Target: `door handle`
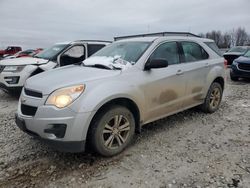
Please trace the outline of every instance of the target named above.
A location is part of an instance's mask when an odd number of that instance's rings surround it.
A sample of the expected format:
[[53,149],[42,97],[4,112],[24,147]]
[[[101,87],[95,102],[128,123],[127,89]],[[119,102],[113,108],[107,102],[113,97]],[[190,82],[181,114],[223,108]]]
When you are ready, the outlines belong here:
[[177,75],[183,75],[184,74],[182,70],[178,70],[176,74]]
[[209,67],[209,63],[207,63],[206,62],[205,67]]

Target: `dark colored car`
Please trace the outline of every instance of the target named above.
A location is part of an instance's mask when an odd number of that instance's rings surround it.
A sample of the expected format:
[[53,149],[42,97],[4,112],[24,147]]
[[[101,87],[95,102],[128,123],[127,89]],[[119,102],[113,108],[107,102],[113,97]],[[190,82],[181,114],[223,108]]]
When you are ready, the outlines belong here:
[[248,49],[249,51],[250,47],[250,46],[234,46],[236,47],[232,47],[228,52],[224,53],[224,55],[223,55],[226,60],[227,60],[227,65],[230,65],[228,66],[232,65],[233,61],[239,57],[245,54]]
[[13,55],[22,50],[22,48],[17,46],[10,46],[8,47],[4,50],[0,50],[0,59],[4,57],[2,56],[9,55]]
[[244,55],[234,60],[231,66],[230,76],[233,81],[237,81],[240,78],[250,78],[250,48]]

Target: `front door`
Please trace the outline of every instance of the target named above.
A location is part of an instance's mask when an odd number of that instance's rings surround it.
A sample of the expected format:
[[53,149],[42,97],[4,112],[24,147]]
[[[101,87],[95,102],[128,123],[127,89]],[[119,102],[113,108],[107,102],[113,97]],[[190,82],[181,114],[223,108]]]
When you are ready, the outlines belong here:
[[73,46],[68,49],[62,54],[60,55],[59,60],[60,66],[65,66],[75,64],[77,64],[85,60],[86,57],[85,46],[81,45],[75,45]]
[[185,75],[183,74],[182,65],[180,62],[179,50],[176,42],[167,42],[160,45],[152,54],[149,59],[167,59],[169,66],[165,68],[156,69],[152,69],[149,71],[143,71],[145,81],[144,90],[147,107],[147,114],[145,119],[145,123],[156,120],[163,117],[173,113],[181,109],[182,107],[183,99],[185,95],[186,84]]

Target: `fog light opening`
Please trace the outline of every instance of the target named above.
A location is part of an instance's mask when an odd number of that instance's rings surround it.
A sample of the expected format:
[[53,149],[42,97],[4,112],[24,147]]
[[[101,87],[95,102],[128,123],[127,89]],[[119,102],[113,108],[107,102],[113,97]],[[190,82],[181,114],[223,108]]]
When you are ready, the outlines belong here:
[[64,138],[66,131],[67,125],[65,124],[54,124],[53,123],[52,128],[45,129],[44,132],[45,133],[50,134],[49,137],[53,139],[53,135],[57,138]]
[[9,84],[18,84],[19,80],[20,77],[18,76],[14,76],[16,77],[4,77],[5,81]]

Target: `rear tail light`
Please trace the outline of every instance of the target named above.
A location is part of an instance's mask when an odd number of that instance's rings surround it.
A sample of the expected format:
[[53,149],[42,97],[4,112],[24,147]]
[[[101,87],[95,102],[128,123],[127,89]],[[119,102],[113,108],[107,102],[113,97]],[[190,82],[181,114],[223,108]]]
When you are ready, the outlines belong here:
[[225,69],[226,69],[228,65],[228,62],[225,58],[224,61],[224,65]]

